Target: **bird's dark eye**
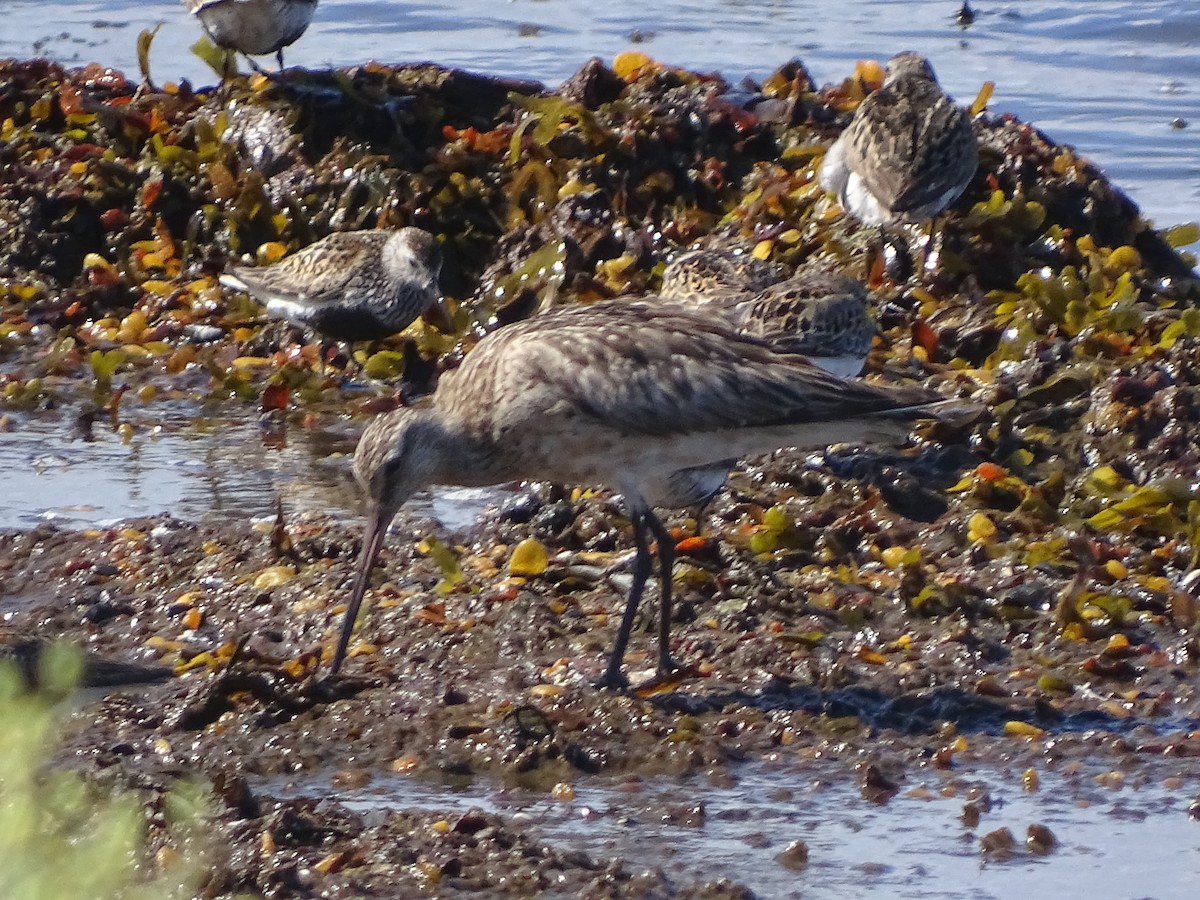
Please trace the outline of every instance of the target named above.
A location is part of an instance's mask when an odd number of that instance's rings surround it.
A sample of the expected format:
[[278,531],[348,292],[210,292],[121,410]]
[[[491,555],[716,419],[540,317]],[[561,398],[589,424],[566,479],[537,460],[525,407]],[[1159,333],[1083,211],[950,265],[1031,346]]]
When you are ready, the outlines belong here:
[[382,470],[385,476],[389,480],[394,480],[400,473],[403,466],[403,455],[399,453],[395,453],[387,458],[382,466]]

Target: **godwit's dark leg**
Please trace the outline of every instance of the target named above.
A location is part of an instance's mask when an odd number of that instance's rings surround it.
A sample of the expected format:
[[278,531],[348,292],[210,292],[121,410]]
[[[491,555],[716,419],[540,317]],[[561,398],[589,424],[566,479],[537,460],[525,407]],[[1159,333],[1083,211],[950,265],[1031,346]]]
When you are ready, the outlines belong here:
[[258,73],[270,78],[273,75],[261,65],[252,57],[247,54],[245,56],[246,60],[253,70]]
[[622,689],[629,686],[628,680],[621,671],[623,660],[636,614],[651,570],[652,562],[647,532],[647,519],[653,519],[652,513],[644,509],[633,509],[631,513],[636,551],[633,573],[634,578],[626,606],[614,644],[606,672],[598,686],[613,689]]
[[657,541],[660,567],[660,594],[659,651],[657,670],[659,676],[668,676],[682,667],[670,656],[670,637],[672,618],[673,565],[675,556],[675,544],[668,531],[652,511],[648,510],[644,514],[645,522]]

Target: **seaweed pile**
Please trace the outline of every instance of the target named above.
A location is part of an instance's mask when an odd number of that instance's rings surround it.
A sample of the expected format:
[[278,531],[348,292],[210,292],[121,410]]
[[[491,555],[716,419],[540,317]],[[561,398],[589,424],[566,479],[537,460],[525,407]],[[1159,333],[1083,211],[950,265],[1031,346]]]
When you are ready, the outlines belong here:
[[[543,787],[593,771],[684,771],[774,748],[815,755],[886,729],[900,763],[952,766],[967,734],[1028,741],[1050,760],[1087,728],[1122,733],[1120,752],[1200,754],[1196,585],[1200,582],[1200,290],[1189,258],[1173,249],[1196,240],[1196,225],[1155,230],[1091,162],[1009,115],[976,115],[982,165],[928,249],[925,230],[911,227],[886,243],[845,216],[815,183],[822,152],[882,73],[866,63],[842,83],[818,88],[798,61],[742,87],[624,53],[609,67],[594,59],[557,90],[420,64],[232,79],[220,90],[140,86],[96,65],[69,72],[45,61],[0,62],[0,427],[13,428],[48,406],[101,406],[119,428],[143,428],[165,404],[254,404],[296,420],[366,414],[382,403],[344,392],[307,347],[215,282],[225,262],[250,255],[267,262],[334,229],[415,224],[444,239],[444,290],[457,304],[458,333],[444,336],[417,324],[362,361],[367,375],[420,391],[435,367],[452,367],[483,333],[548,305],[654,291],[669,253],[698,241],[738,245],[787,267],[828,261],[873,286],[883,338],[870,361],[875,377],[911,379],[984,402],[989,413],[965,431],[928,434],[908,452],[781,455],[745,467],[701,520],[677,519],[682,624],[678,652],[709,674],[646,699],[594,693],[580,673],[598,668],[621,593],[605,580],[629,538],[604,494],[533,486],[466,544],[397,541],[384,556],[391,576],[354,659],[366,676],[335,691],[314,681],[334,589],[348,578],[356,537],[322,522],[280,523],[269,536],[239,523],[204,528],[162,520],[72,534],[46,528],[14,536],[0,571],[0,594],[40,594],[25,620],[103,650],[159,655],[181,673],[153,702],[118,700],[79,742],[101,766],[134,771],[277,772],[328,765],[352,739],[356,766],[466,774],[489,771]],[[244,783],[222,780],[232,854],[215,892],[253,885],[289,897],[307,890],[289,877],[334,879],[384,842],[283,803],[264,832]],[[465,846],[478,831],[519,845],[504,826],[478,816],[444,830]],[[444,870],[426,859],[411,884],[464,877],[461,859]],[[261,833],[290,858],[272,868],[255,853]],[[574,862],[546,855],[525,887]],[[304,868],[328,852],[325,872]]]

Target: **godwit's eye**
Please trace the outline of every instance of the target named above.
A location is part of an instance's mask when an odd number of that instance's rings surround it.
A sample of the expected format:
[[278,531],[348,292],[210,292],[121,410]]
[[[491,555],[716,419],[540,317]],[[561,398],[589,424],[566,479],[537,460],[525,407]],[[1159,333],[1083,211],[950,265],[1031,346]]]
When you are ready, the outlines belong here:
[[382,468],[385,477],[390,480],[395,478],[400,472],[402,468],[403,459],[401,454],[394,454],[386,459]]

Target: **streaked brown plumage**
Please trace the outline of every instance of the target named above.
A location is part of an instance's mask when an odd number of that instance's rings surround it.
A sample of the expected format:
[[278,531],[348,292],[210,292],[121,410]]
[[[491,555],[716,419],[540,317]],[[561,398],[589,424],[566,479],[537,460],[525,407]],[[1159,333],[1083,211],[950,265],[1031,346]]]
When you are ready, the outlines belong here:
[[719,291],[758,291],[784,279],[786,273],[783,268],[771,262],[758,259],[748,252],[737,252],[722,248],[709,247],[687,251],[676,256],[665,269],[659,294],[665,299],[685,301],[702,300]]
[[686,304],[695,309],[719,313],[725,321],[742,333],[763,339],[778,349],[805,355],[816,365],[834,374],[849,377],[861,372],[878,329],[868,310],[868,292],[862,283],[846,275],[824,271],[798,273],[790,278],[753,291],[717,290],[697,294]]
[[219,279],[224,286],[250,293],[267,307],[268,313],[313,329],[333,341],[376,341],[403,330],[424,312],[430,311],[441,317],[435,322],[442,331],[449,330],[438,284],[442,253],[435,238],[421,229],[409,227],[396,230],[374,229],[333,233],[273,265],[259,267],[233,266]]
[[827,152],[820,169],[820,185],[838,195],[843,208],[867,224],[882,225],[930,220],[956,200],[972,179],[978,165],[978,147],[967,112],[943,92],[927,60],[917,53],[903,52],[890,59],[884,84],[864,99],[855,112],[851,122]]
[[355,455],[354,471],[368,498],[368,519],[357,578],[332,666],[340,668],[378,549],[393,515],[414,492],[432,484],[486,485],[522,479],[608,485],[623,493],[633,522],[637,553],[634,582],[603,682],[607,687],[625,684],[621,666],[633,619],[651,568],[650,534],[658,540],[662,607],[659,631],[659,673],[675,668],[669,654],[670,596],[673,543],[649,506],[676,470],[787,446],[822,447],[834,442],[894,439],[906,434],[913,419],[932,415],[940,396],[918,388],[881,386],[837,378],[802,358],[740,334],[712,317],[699,317],[672,305],[617,302],[558,309],[492,333],[478,344],[458,370],[444,376],[428,407],[402,409],[376,418],[365,430]]
[[275,53],[281,70],[283,67],[283,48],[296,41],[305,32],[314,14],[318,0],[181,0],[188,11],[198,19],[214,43],[223,48],[238,51],[249,56]]
[[[697,293],[683,303],[694,311],[715,312],[740,333],[763,339],[779,350],[802,354],[821,369],[846,378],[862,372],[878,329],[869,312],[867,289],[855,279],[836,273],[816,271],[803,273],[753,292],[717,289]],[[652,500],[655,507],[687,507],[706,502],[721,488],[735,459],[725,459],[714,465],[683,469],[672,474]],[[685,257],[681,265],[691,265]]]

